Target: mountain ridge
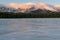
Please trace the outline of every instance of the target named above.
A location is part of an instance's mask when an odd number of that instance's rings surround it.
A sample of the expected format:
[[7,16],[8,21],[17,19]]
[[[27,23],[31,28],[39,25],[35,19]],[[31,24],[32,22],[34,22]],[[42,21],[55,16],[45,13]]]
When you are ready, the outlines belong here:
[[[21,3],[23,4],[14,3],[4,4],[1,6],[1,3],[0,6],[1,7],[4,7],[7,9],[8,8],[10,11],[11,9],[14,10],[17,12],[28,12],[26,13],[33,11],[40,9],[43,10],[48,10],[57,12],[60,11],[59,7],[60,9],[60,6],[58,5],[53,5],[55,6],[44,4],[46,3],[38,3],[31,2],[27,3]],[[3,8],[1,9],[5,10]],[[14,11],[13,10],[13,12],[14,12]],[[10,9],[9,9],[9,8],[10,8]]]

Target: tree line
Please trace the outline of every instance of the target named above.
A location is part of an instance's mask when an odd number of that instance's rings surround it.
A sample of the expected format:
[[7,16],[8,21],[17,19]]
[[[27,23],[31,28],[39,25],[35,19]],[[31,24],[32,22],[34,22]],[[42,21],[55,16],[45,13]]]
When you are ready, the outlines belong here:
[[48,13],[19,13],[7,12],[0,12],[0,18],[60,18],[60,12],[56,12]]

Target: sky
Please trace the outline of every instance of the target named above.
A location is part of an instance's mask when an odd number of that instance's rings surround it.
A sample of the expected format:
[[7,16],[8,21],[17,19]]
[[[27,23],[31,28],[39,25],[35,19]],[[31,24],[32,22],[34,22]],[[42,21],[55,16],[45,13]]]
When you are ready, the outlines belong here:
[[60,4],[60,0],[0,0],[0,4],[4,4],[11,3],[22,3],[33,2],[38,2],[39,3],[40,2],[53,5],[58,4]]

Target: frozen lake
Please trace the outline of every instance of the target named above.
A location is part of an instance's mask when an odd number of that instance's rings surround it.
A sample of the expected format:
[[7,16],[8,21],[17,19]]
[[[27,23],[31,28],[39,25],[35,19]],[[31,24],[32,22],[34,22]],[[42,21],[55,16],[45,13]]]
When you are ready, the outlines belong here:
[[60,40],[60,18],[49,18],[51,19],[47,18],[29,18],[25,19],[0,19],[0,40]]

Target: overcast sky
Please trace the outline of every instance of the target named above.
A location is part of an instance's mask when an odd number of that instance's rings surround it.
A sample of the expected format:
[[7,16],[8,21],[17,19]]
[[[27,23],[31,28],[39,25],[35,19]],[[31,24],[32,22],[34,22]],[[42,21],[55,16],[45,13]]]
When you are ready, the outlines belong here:
[[33,2],[40,2],[53,5],[58,4],[60,4],[60,0],[0,0],[1,5],[2,4],[13,3],[22,3]]

